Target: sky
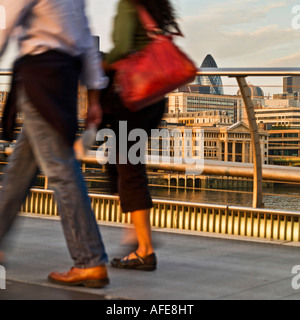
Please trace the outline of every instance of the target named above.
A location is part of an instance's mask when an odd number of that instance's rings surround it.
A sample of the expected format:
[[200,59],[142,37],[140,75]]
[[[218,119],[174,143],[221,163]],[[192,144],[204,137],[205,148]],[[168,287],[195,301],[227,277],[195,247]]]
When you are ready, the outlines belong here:
[[[292,13],[293,8],[300,5],[299,0],[187,0],[171,0],[177,14],[179,23],[185,36],[182,40],[177,38],[176,42],[195,62],[199,67],[207,54],[211,54],[215,59],[219,67],[300,67],[300,28],[296,29],[292,23],[300,20],[300,11]],[[87,14],[90,20],[91,29],[93,34],[100,36],[101,40],[101,51],[109,51],[112,45],[111,41],[112,21],[116,11],[118,0],[86,0],[87,6]],[[14,50],[12,46],[0,64],[1,68],[9,66]],[[282,84],[282,79],[268,79],[267,84]],[[266,84],[266,79],[252,79]],[[229,85],[234,82],[227,80]]]
[[[179,23],[186,37],[175,41],[192,58],[199,67],[207,54],[212,54],[219,67],[300,67],[300,29],[294,29],[291,22],[298,17],[291,12],[296,5],[300,5],[299,1],[291,0],[181,0],[171,0],[177,14]],[[101,47],[104,52],[111,48],[110,36],[111,32],[111,19],[114,15],[118,0],[112,0],[108,2],[101,0],[89,0],[88,11],[93,29],[101,38]],[[282,91],[282,78],[248,78],[248,82],[261,86],[266,95]],[[225,93],[234,94],[237,90],[235,79],[223,79]]]
[[[193,59],[199,67],[208,53],[212,54],[220,67],[300,67],[300,30],[292,29],[292,21],[295,16],[292,12],[293,6],[300,5],[299,1],[291,0],[224,0],[220,1],[204,0],[171,0],[177,12],[179,23],[186,38],[176,41]],[[101,36],[102,51],[109,50],[110,46],[111,25],[118,0],[105,1],[101,0],[88,0],[88,14],[91,20],[91,27],[95,33]]]

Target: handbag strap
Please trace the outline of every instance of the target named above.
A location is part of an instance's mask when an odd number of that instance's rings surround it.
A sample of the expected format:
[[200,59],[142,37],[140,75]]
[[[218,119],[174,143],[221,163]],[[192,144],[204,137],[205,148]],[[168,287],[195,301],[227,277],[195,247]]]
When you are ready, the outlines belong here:
[[158,30],[159,28],[158,24],[157,23],[154,19],[149,13],[143,5],[137,4],[136,5],[136,6],[139,16],[141,22],[144,28],[149,32],[154,32]]
[[[144,6],[140,4],[135,4],[136,7],[139,15],[140,20],[142,24],[146,31],[147,31],[150,33],[162,33],[162,31],[159,27],[158,24]],[[172,35],[182,36],[184,35],[180,32],[176,32],[178,33],[172,33]]]

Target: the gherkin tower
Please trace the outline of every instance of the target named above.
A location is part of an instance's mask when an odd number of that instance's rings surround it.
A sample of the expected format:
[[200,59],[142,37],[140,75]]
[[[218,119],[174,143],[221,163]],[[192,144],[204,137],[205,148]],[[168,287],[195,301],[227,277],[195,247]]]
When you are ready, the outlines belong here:
[[[220,76],[198,76],[196,79],[196,83],[199,87],[199,93],[217,95],[223,95],[224,93],[222,80]],[[218,67],[213,57],[209,54],[210,55],[207,55],[202,64],[200,68],[216,68]]]

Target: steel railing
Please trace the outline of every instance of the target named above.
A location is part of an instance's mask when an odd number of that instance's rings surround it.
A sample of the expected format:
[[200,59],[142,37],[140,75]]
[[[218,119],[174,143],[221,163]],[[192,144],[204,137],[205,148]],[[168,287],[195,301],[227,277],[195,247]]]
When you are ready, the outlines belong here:
[[[258,209],[239,206],[233,206],[206,204],[158,199],[153,199],[154,206],[151,212],[151,223],[153,227],[165,231],[181,231],[240,237],[244,237],[293,242],[300,242],[300,212],[269,209]],[[102,222],[116,224],[130,224],[130,214],[123,214],[120,205],[119,198],[116,196],[92,194],[89,194],[91,202],[97,221]],[[32,189],[25,202],[22,207],[22,212],[29,213],[44,217],[58,217],[59,215],[54,198],[54,192],[48,190],[36,189]]]
[[197,70],[199,75],[212,76],[216,76],[239,77],[244,77],[253,76],[258,77],[265,76],[269,77],[270,76],[300,76],[300,68],[201,68]]

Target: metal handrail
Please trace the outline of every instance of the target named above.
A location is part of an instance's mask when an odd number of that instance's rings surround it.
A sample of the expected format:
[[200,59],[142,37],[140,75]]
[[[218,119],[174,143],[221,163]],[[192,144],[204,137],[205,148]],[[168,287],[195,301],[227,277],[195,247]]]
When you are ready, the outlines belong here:
[[[197,73],[200,75],[211,76],[215,76],[220,75],[218,76],[236,77],[243,76],[241,77],[254,76],[266,76],[264,77],[273,76],[300,76],[300,68],[199,68]],[[0,69],[0,76],[8,76],[12,74],[12,69]]]
[[8,76],[12,75],[12,70],[10,69],[0,69],[0,76]]
[[263,76],[300,76],[300,68],[198,68],[198,75],[211,76],[216,76],[239,77],[243,77],[254,76],[258,77]]
[[[274,214],[292,216],[300,217],[300,211],[288,210],[279,209],[263,208],[255,208],[243,206],[233,205],[212,204],[197,202],[193,202],[181,200],[168,200],[164,199],[154,198],[153,200],[155,204],[167,205],[193,207],[204,207],[208,209],[232,210],[249,212],[258,213]],[[89,196],[94,199],[108,200],[115,201],[119,201],[119,196],[115,195],[105,194],[100,194],[89,192]],[[31,188],[30,191],[35,194],[54,195],[55,192],[53,190],[36,188]]]
[[[151,223],[153,227],[157,228],[161,231],[178,230],[195,234],[201,232],[213,234],[220,236],[249,237],[279,241],[300,242],[300,212],[274,209],[256,209],[248,207],[213,204],[209,204],[181,201],[173,201],[161,199],[153,199],[154,206],[151,211]],[[90,193],[91,204],[95,214],[96,220],[102,223],[125,224],[130,223],[130,214],[123,215],[118,196],[113,196],[101,195]],[[32,189],[22,207],[21,212],[40,215],[40,217],[59,216],[56,203],[52,193],[42,189]]]

